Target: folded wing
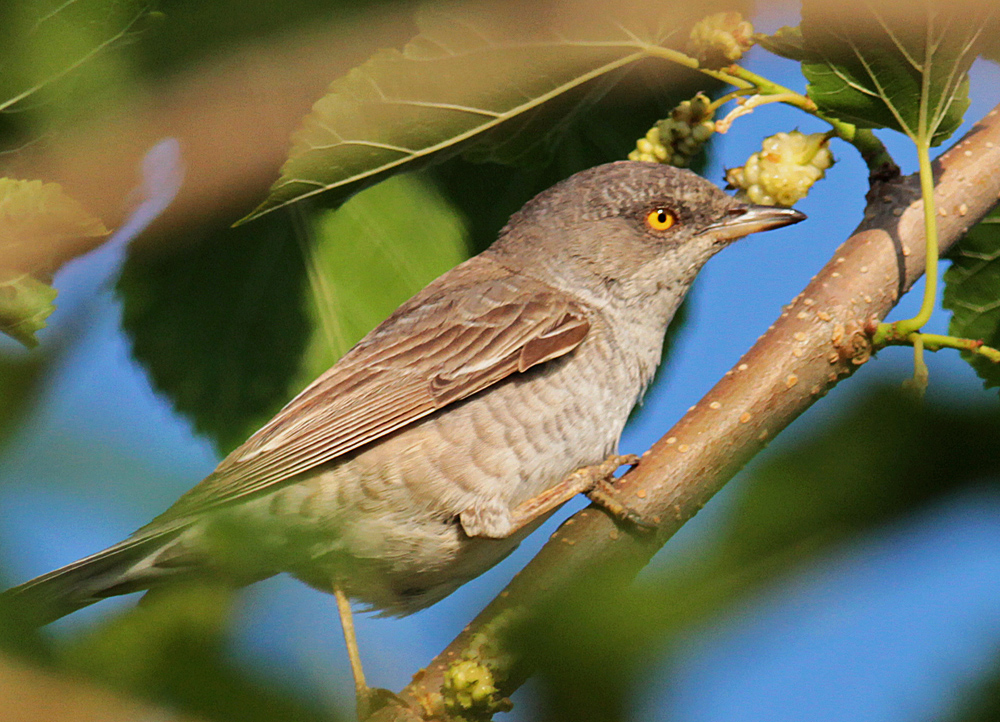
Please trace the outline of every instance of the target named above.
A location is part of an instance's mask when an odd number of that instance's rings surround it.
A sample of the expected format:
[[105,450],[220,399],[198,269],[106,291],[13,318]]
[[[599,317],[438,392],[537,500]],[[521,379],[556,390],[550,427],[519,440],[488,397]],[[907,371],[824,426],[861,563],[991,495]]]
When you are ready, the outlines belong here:
[[217,469],[145,529],[153,530],[169,522],[269,490],[310,469],[340,457],[509,377],[574,350],[584,339],[590,327],[584,307],[569,296],[538,281],[515,274],[482,255],[446,274],[404,305],[278,413],[269,423],[223,460]]

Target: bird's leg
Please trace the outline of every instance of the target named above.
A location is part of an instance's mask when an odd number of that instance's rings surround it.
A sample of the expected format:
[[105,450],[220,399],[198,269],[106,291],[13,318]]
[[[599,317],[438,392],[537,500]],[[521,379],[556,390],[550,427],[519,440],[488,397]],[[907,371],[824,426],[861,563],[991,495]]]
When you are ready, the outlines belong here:
[[624,465],[636,466],[640,459],[634,455],[612,455],[599,464],[578,469],[567,476],[556,485],[518,505],[513,511],[511,515],[514,526],[512,533],[551,511],[578,494],[583,493],[594,502],[606,509],[616,517],[642,528],[649,528],[653,526],[620,500],[616,489],[609,480],[617,469]]
[[347,649],[356,691],[356,712],[359,720],[365,720],[373,710],[371,703],[372,692],[366,683],[357,643],[352,612],[349,600],[339,585],[335,584],[333,589]]

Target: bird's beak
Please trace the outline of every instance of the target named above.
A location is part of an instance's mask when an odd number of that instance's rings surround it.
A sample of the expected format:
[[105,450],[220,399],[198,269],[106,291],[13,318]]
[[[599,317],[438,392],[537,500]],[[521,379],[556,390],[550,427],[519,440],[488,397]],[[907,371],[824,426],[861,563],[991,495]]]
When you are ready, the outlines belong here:
[[748,204],[730,209],[725,218],[710,225],[704,230],[702,234],[712,234],[718,242],[729,242],[753,233],[781,227],[797,223],[806,219],[805,214],[795,210],[787,208]]

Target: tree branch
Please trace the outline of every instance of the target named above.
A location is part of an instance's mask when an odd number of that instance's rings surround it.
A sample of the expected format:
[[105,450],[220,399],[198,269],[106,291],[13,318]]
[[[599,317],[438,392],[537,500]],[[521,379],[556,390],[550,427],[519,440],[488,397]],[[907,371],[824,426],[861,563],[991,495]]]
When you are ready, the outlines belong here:
[[[574,580],[585,578],[599,569],[613,569],[624,583],[632,578],[664,543],[766,444],[836,384],[866,362],[871,356],[871,336],[878,324],[924,271],[924,228],[917,176],[876,183],[870,191],[863,222],[814,279],[783,311],[774,324],[698,404],[644,455],[641,463],[618,483],[633,508],[661,525],[654,535],[624,533],[608,515],[592,505],[567,520],[526,568],[400,693],[404,705],[384,708],[373,719],[402,721],[445,716],[440,690],[448,668],[457,660],[482,657],[482,649],[493,650],[486,661],[501,694],[511,694],[529,675],[503,647],[503,627]],[[945,253],[997,203],[1000,181],[1000,109],[999,105],[935,163],[936,205],[948,214],[939,216],[940,251]]]

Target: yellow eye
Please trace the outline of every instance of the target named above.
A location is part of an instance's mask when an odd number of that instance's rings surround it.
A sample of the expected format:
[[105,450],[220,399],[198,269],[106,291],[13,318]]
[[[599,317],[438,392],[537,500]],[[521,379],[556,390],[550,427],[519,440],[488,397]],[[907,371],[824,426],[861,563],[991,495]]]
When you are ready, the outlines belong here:
[[672,227],[675,223],[676,219],[672,212],[664,208],[656,208],[647,215],[645,221],[648,227],[655,231],[664,231]]

